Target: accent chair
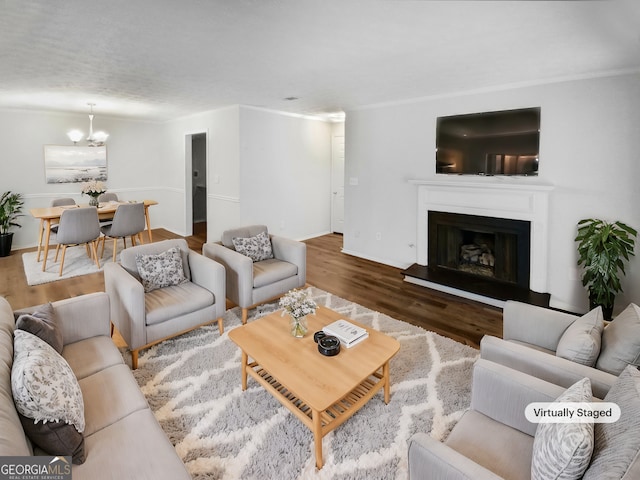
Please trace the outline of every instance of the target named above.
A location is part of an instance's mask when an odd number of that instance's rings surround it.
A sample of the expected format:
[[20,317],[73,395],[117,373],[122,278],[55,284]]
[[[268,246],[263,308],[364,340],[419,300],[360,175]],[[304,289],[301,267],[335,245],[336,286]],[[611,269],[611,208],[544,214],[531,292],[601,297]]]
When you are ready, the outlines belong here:
[[126,342],[132,354],[132,368],[136,369],[138,365],[138,351],[217,320],[220,336],[224,333],[223,316],[226,310],[225,294],[226,286],[224,266],[190,249],[183,238],[135,246],[121,252],[121,263],[107,263],[104,268],[105,288],[110,298],[111,320]]
[[[227,298],[242,309],[242,323],[246,324],[249,309],[280,296],[292,289],[303,287],[306,282],[306,243],[275,235],[269,235],[266,225],[252,225],[223,232],[221,243],[207,243],[203,245],[203,254],[223,265],[226,272]],[[239,248],[246,253],[253,254],[253,258],[238,251],[237,245],[249,245],[257,238],[262,238],[265,243],[266,255],[252,253],[252,247]]]

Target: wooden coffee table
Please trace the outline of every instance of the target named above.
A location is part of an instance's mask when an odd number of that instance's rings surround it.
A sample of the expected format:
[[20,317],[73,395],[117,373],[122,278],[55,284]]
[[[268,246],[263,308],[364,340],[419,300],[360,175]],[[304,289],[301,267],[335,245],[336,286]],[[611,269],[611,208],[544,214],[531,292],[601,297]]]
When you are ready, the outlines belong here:
[[390,397],[389,360],[399,351],[400,345],[397,340],[349,319],[349,321],[368,330],[370,337],[350,349],[343,347],[338,355],[331,357],[321,356],[313,339],[313,333],[334,321],[345,316],[324,307],[319,307],[316,314],[308,317],[309,332],[301,339],[292,337],[289,332],[289,317],[281,315],[281,310],[230,331],[228,337],[242,349],[242,391],[247,389],[247,375],[251,376],[295,415],[314,433],[316,465],[319,470],[323,467],[322,447],[322,437],[346,421],[380,390],[384,388],[384,401],[388,404]]

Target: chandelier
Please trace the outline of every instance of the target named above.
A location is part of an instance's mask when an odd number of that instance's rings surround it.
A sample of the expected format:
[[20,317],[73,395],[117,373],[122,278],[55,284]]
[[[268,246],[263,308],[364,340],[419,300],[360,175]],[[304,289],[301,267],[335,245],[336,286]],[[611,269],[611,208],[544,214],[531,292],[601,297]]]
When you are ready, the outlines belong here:
[[[94,103],[88,103],[90,108],[89,121],[89,135],[86,139],[88,146],[96,147],[97,146],[104,146],[109,135],[106,132],[102,131],[93,132],[93,120],[94,116],[93,111]],[[81,131],[76,129],[66,133],[75,146],[84,137],[84,133]]]

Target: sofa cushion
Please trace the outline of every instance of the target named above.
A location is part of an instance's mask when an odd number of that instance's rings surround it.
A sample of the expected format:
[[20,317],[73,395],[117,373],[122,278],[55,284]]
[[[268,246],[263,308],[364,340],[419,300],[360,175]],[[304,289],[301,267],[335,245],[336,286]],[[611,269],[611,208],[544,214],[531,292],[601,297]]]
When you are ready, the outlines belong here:
[[76,377],[79,381],[84,378],[114,365],[125,364],[122,355],[110,337],[104,336],[96,336],[74,343],[65,345],[62,355],[73,371]]
[[153,325],[161,323],[168,320],[200,310],[215,303],[215,297],[212,292],[192,282],[187,282],[179,285],[167,287],[153,291],[145,295],[146,325]]
[[259,232],[256,236],[248,237],[234,237],[232,241],[236,251],[251,258],[253,262],[257,262],[273,258],[273,252],[271,242],[267,232]]
[[281,280],[295,276],[298,272],[297,266],[291,263],[276,259],[270,259],[259,262],[253,263],[253,276],[254,274],[253,285],[254,288],[259,288],[263,286],[272,284]]
[[556,352],[557,356],[563,358],[588,366],[594,366],[600,353],[602,332],[604,328],[604,324],[602,308],[599,306],[583,316],[579,318],[565,330],[558,344]]
[[596,368],[618,376],[624,370],[627,365],[631,365],[640,366],[640,308],[636,305],[632,303],[609,324],[604,330],[602,337],[602,342],[601,351],[596,364]]
[[136,264],[144,289],[147,293],[160,288],[171,286],[178,285],[187,281],[184,272],[180,250],[177,246],[158,254],[140,254],[136,255]]
[[14,359],[11,376],[13,397],[18,413],[26,418],[21,420],[26,433],[33,442],[49,454],[56,455],[71,455],[74,463],[82,463],[84,459],[83,439],[82,434],[85,427],[83,397],[76,378],[67,362],[48,344],[33,334],[20,330],[15,330]]
[[[531,480],[547,480],[551,478],[574,479],[580,479],[589,465],[594,446],[594,425],[592,421],[583,423],[539,423],[534,438],[531,468]],[[591,385],[588,378],[584,378],[570,387],[556,399],[556,402],[590,402],[592,398]]]
[[594,431],[595,446],[591,463],[583,478],[587,480],[602,480],[628,478],[639,478],[640,468],[640,416],[640,373],[634,366],[627,366],[616,381],[609,391],[604,400],[619,405],[621,412],[621,417],[617,422],[596,424]]
[[61,329],[57,325],[56,314],[51,303],[43,304],[36,312],[20,315],[16,322],[16,328],[27,331],[37,336],[49,344],[60,354],[63,348],[63,338]]

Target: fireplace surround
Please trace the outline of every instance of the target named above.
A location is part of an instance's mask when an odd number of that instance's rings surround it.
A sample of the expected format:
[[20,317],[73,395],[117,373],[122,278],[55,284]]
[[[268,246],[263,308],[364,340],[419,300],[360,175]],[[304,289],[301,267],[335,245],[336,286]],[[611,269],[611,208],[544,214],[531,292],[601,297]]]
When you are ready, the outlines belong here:
[[[549,194],[554,187],[532,178],[510,177],[506,178],[484,177],[476,179],[447,177],[447,179],[413,180],[408,181],[417,186],[418,194],[417,223],[417,262],[402,273],[407,281],[500,307],[510,298],[541,305],[548,305],[548,216]],[[430,237],[437,234],[429,226],[429,216],[440,213],[461,215],[464,221],[474,216],[476,220],[489,222],[491,227],[495,226],[492,222],[507,220],[517,221],[506,229],[510,231],[517,227],[516,240],[507,236],[492,240],[502,247],[513,250],[514,242],[527,248],[525,236],[528,236],[528,261],[523,257],[516,261],[516,276],[503,277],[503,272],[486,282],[482,274],[464,275],[449,266],[438,265],[438,259],[430,251]],[[479,256],[486,252],[467,235],[463,242],[474,256],[474,248],[480,247]],[[456,231],[448,231],[446,227],[440,235],[457,237],[463,234]],[[468,229],[460,229],[483,234],[483,226]],[[459,257],[457,245],[449,248],[455,252],[450,256]],[[480,235],[479,243],[491,243]],[[461,277],[468,277],[466,281],[459,281]]]

